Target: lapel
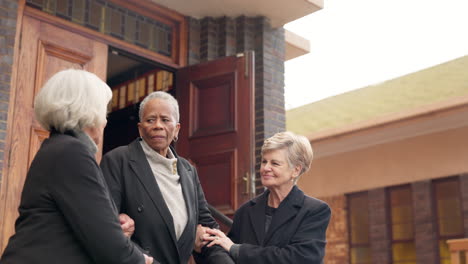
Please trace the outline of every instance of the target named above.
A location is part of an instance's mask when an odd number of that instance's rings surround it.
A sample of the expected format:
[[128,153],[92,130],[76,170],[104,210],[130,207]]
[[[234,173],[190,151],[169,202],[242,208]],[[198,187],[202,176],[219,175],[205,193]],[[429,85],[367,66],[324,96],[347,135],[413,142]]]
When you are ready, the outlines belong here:
[[176,154],[175,150],[171,147],[172,152],[177,159],[177,171],[180,177],[180,181],[184,199],[187,210],[188,218],[188,222],[186,228],[190,226],[195,226],[190,221],[199,221],[194,214],[195,213],[194,204],[197,201],[195,197],[194,189],[194,185],[193,178],[190,176],[192,172],[190,167],[183,164],[180,157]]
[[252,227],[256,236],[258,246],[259,245],[263,245],[265,234],[265,218],[266,220],[265,212],[266,204],[269,191],[267,189],[265,192],[256,198],[253,199],[249,202],[253,205],[249,209],[249,215]]
[[151,199],[156,209],[158,210],[170,232],[172,241],[177,245],[177,240],[176,238],[172,216],[167,206],[148,162],[139,141],[140,139],[138,138],[129,145],[130,157],[130,165],[136,176],[138,178],[146,192]]
[[275,234],[276,230],[285,224],[289,223],[290,219],[294,218],[303,204],[304,196],[303,192],[295,185],[288,195],[281,203],[274,215],[268,231],[265,237],[264,245],[267,245],[272,238],[273,234]]

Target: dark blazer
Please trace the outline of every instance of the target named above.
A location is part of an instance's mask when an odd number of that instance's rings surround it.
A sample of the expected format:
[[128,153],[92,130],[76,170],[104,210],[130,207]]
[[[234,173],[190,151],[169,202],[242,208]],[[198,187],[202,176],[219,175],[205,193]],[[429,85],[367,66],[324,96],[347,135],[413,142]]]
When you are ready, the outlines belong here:
[[[131,144],[114,149],[105,155],[101,162],[101,167],[109,186],[116,205],[121,213],[127,213],[135,222],[135,231],[131,239],[150,255],[154,257],[156,263],[169,264],[186,264],[191,256],[195,240],[197,224],[212,227],[218,227],[209,210],[198,177],[196,170],[188,161],[180,157],[172,150],[177,159],[177,169],[188,213],[188,222],[179,240],[176,239],[172,216],[167,206],[141,146],[140,139],[136,139]],[[210,257],[210,263],[233,263],[228,254],[220,247],[205,248],[203,254],[199,256],[202,261],[204,257]]]
[[77,264],[94,263],[98,264],[115,263],[144,263],[144,258],[142,254],[129,239],[124,236],[118,219],[118,215],[99,167],[88,145],[76,138],[74,133],[66,134],[52,133],[50,137],[43,142],[31,165],[24,185],[19,208],[19,216],[15,225],[16,234],[11,237],[0,262],[1,264],[36,263],[52,264],[57,263]]
[[307,196],[295,185],[292,190],[276,210],[267,233],[265,233],[265,210],[267,205],[269,190],[245,204],[236,211],[231,229],[228,235],[234,243],[240,244],[239,253],[236,263],[249,264],[265,264],[270,263],[283,264],[321,264],[325,253],[326,237],[326,231],[331,215],[330,207],[320,200]]

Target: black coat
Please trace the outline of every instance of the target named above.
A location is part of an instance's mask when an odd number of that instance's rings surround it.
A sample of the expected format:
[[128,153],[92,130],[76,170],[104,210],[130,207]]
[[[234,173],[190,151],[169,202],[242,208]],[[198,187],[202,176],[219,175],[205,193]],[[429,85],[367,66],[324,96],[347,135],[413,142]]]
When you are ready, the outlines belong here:
[[76,138],[74,134],[66,134],[52,133],[50,137],[43,142],[30,167],[23,189],[19,211],[19,216],[15,225],[16,234],[11,237],[0,262],[1,264],[36,263],[52,264],[57,263],[77,264],[94,263],[98,264],[117,263],[144,263],[144,259],[142,254],[129,239],[124,236],[119,222],[116,209],[112,202],[110,195],[100,169],[88,145]]
[[325,253],[326,237],[326,231],[331,215],[330,207],[320,200],[307,196],[295,185],[292,190],[279,206],[273,216],[268,232],[265,234],[265,210],[267,205],[269,190],[248,202],[236,211],[232,227],[228,235],[234,243],[240,244],[239,253],[236,263],[249,264],[321,264]]
[[[122,146],[111,151],[104,156],[101,162],[101,166],[115,202],[121,213],[129,215],[135,222],[135,231],[131,239],[150,255],[154,257],[156,263],[171,264],[186,264],[192,254],[196,233],[197,224],[212,227],[218,227],[208,208],[198,177],[196,170],[188,161],[180,157],[172,150],[177,159],[177,169],[188,213],[188,222],[179,240],[176,238],[172,216],[166,204],[138,138],[127,146]],[[222,248],[214,247],[212,248],[205,248],[204,253],[199,257],[209,257],[209,263],[233,263],[229,255]]]

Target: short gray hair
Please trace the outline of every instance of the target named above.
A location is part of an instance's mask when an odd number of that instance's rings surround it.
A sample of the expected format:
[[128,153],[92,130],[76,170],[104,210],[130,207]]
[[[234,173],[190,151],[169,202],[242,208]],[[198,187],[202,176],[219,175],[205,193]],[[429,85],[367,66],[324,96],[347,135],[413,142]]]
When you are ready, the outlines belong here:
[[45,84],[39,92],[35,99],[34,104],[35,117],[42,127],[49,131],[54,129],[62,133],[69,130],[76,131],[81,131],[85,128],[90,127],[98,127],[106,122],[107,106],[112,97],[112,92],[107,84],[94,74],[83,70],[73,69],[67,69],[54,74]]
[[309,170],[313,157],[313,151],[310,142],[306,137],[292,133],[292,132],[287,131],[285,132],[280,132],[265,140],[261,150],[262,157],[266,152],[282,149],[286,150],[286,157],[289,165],[292,169],[297,166],[303,167],[298,176],[295,180],[295,184],[300,176]]
[[162,91],[155,91],[157,92],[153,92],[144,98],[144,99],[141,103],[139,109],[139,118],[140,122],[142,121],[144,108],[147,102],[153,99],[160,99],[165,101],[171,105],[172,109],[172,114],[177,123],[179,123],[180,116],[179,113],[179,106],[177,100],[170,94],[166,92]]

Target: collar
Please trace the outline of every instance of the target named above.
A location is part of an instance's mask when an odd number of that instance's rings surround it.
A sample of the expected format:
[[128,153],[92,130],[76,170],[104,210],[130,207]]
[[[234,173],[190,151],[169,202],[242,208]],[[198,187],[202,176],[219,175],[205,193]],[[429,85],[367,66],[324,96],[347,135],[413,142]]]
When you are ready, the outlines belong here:
[[[292,189],[278,207],[279,208],[284,204],[290,204],[296,207],[300,207],[302,206],[303,198],[303,193],[295,184]],[[262,194],[252,199],[250,202],[253,205],[259,203],[267,205],[268,201],[268,197],[270,193],[270,192],[267,188]]]
[[98,149],[97,145],[95,143],[91,138],[89,135],[82,131],[76,130],[70,130],[63,132],[65,133],[60,133],[59,131],[53,130],[52,129],[51,133],[65,134],[74,137],[84,144],[93,155],[97,153]]
[[168,170],[172,172],[172,174],[177,174],[177,159],[171,149],[172,148],[169,148],[167,153],[167,157],[165,157],[161,155],[156,151],[149,146],[144,140],[140,140],[140,143],[142,147],[144,153],[149,162],[155,164],[160,164],[166,167],[167,167]]

